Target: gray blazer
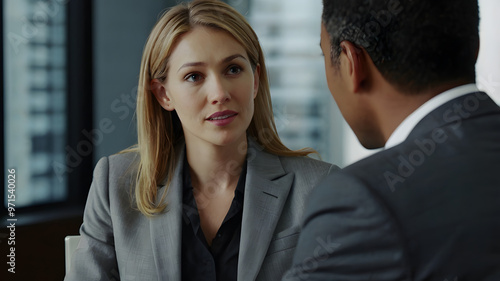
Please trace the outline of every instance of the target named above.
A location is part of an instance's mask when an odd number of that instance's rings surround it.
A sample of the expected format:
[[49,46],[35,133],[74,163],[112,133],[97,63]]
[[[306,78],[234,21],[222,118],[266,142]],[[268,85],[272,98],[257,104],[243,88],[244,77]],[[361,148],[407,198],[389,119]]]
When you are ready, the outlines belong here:
[[[134,165],[137,161],[137,156],[132,153],[116,155],[102,158],[96,166],[80,232],[81,240],[73,256],[71,270],[64,280],[72,280],[158,280],[181,281],[181,268],[182,170],[184,158],[183,145],[179,150],[177,168],[167,195],[168,211],[153,218],[147,218],[135,209],[131,194],[135,172]],[[291,265],[294,249],[298,240],[306,197],[319,181],[338,167],[306,157],[281,157],[267,153],[253,141],[249,140],[247,159],[247,173],[244,200],[238,270],[238,280],[278,280]],[[160,193],[166,189],[160,186]]]

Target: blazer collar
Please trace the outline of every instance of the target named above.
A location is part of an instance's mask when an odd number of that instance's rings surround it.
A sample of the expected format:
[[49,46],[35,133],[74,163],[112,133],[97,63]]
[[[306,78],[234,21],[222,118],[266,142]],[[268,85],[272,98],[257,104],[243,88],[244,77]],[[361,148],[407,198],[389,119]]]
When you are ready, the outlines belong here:
[[[247,165],[247,172],[245,186],[238,268],[238,281],[255,280],[259,272],[293,182],[294,174],[285,172],[278,156],[268,153],[255,141],[250,138],[248,140]],[[180,281],[181,269],[182,192],[182,170],[184,158],[184,143],[175,148],[178,153],[176,169],[170,186],[167,191],[167,213],[150,219],[150,232],[154,257],[159,280]],[[160,190],[159,199],[167,188],[163,186]]]
[[284,169],[278,156],[265,152],[263,148],[255,141],[249,138],[248,142],[247,167],[247,174],[243,210],[242,225],[238,269],[238,280],[255,280],[259,272],[269,246],[277,224],[288,196],[294,177],[294,173],[287,173]]
[[409,135],[407,139],[408,140],[416,139],[428,133],[436,128],[443,128],[447,126],[453,131],[459,130],[464,120],[474,118],[482,115],[495,114],[493,113],[500,114],[500,107],[484,92],[475,92],[459,97],[448,102],[439,107],[423,118]]

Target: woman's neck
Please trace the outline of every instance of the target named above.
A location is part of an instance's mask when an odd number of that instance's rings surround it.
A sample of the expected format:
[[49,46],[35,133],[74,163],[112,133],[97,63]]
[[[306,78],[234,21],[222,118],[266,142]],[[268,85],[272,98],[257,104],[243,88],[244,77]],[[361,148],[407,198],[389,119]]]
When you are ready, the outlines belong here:
[[192,184],[195,189],[202,192],[206,191],[215,192],[219,190],[235,189],[242,170],[243,165],[246,159],[247,149],[247,141],[245,137],[243,141],[227,146],[220,146],[204,143],[203,144],[186,142],[186,146],[187,160],[189,164]]

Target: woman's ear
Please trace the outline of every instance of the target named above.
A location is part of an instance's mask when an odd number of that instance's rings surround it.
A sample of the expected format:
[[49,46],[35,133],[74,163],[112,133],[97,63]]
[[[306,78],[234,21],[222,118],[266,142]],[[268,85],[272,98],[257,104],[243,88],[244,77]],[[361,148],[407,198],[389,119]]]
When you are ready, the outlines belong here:
[[172,100],[168,97],[167,91],[164,85],[157,79],[153,79],[150,84],[151,90],[159,104],[166,110],[168,111],[172,111],[176,108],[174,108]]
[[257,64],[257,65],[254,72],[254,100],[256,97],[258,92],[260,81],[260,64]]

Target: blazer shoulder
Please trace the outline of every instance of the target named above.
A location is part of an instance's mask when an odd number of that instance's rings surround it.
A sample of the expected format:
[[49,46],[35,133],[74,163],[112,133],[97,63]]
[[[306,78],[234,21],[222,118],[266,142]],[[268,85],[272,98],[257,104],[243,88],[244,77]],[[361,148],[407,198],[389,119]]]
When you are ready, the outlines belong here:
[[386,182],[385,173],[388,171],[398,163],[401,153],[409,148],[407,144],[408,143],[405,142],[389,149],[377,152],[350,165],[342,169],[342,173],[344,177],[348,176],[365,186],[373,187],[382,185]]
[[129,174],[136,174],[140,158],[139,153],[135,152],[127,152],[125,153],[115,154],[107,157],[109,164],[109,169],[110,175],[123,176]]
[[132,165],[138,163],[140,156],[138,152],[126,152],[124,153],[114,154],[107,157],[109,160],[111,168],[112,167],[115,169],[119,170],[123,169],[127,169]]
[[319,160],[308,157],[301,157],[279,156],[280,160],[282,164],[283,168],[286,172],[293,172],[296,177],[315,177],[321,179],[327,175],[331,173],[340,169],[339,167],[333,164]]
[[137,171],[139,157],[139,153],[129,152],[128,153],[116,154],[109,156],[102,157],[97,163],[94,169],[93,182],[99,183],[99,186],[107,187],[108,191],[107,192],[113,193],[113,189],[119,192],[123,187],[130,187],[134,182]]
[[351,201],[353,206],[363,206],[362,202],[372,197],[370,190],[363,181],[364,180],[342,170],[341,171],[328,175],[315,189],[309,200],[314,202],[310,210],[316,210],[320,212],[324,209],[329,209],[333,206],[332,203],[338,203],[343,205]]

